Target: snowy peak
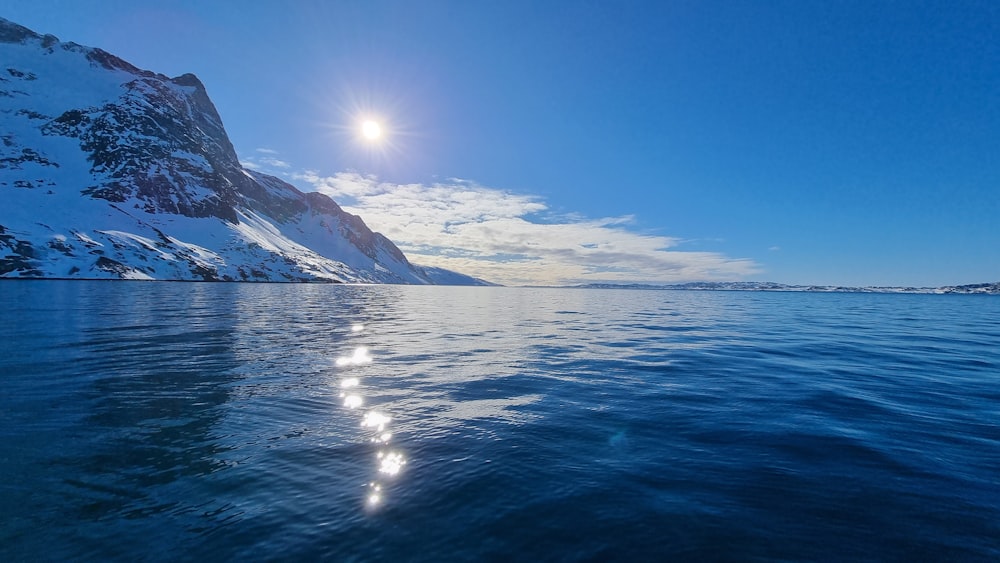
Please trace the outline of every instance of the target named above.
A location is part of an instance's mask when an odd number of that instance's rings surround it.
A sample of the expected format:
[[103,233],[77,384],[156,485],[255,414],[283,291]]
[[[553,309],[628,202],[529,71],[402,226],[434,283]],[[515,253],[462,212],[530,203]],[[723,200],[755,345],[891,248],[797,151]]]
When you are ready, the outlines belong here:
[[412,265],[394,244],[321,193],[304,193],[278,178],[243,169],[217,111],[201,81],[191,73],[172,78],[141,69],[103,50],[63,42],[0,18],[0,130],[0,195],[6,203],[0,210],[0,277],[28,277],[370,282],[375,283],[431,283],[444,278]]

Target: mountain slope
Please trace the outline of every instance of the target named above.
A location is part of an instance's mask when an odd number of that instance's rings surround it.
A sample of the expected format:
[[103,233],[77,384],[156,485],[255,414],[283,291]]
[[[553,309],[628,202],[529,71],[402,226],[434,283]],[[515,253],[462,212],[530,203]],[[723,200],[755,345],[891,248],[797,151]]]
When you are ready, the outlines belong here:
[[304,193],[277,178],[243,169],[227,136],[220,117],[201,82],[192,74],[171,78],[137,68],[107,52],[43,36],[0,18],[0,205],[0,277],[26,277],[355,282],[428,284],[442,278],[413,265],[389,239],[370,230],[359,217],[344,212],[333,200],[319,193]]

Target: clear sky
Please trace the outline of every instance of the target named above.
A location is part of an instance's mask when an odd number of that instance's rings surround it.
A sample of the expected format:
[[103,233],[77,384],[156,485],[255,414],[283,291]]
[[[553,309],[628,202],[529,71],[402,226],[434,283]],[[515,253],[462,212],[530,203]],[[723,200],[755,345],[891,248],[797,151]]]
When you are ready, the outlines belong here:
[[[111,52],[138,66],[173,76],[192,71],[204,81],[244,164],[282,177],[305,191],[322,190],[397,243],[414,262],[448,267],[508,284],[608,281],[668,282],[714,279],[857,285],[939,285],[1000,281],[1000,5],[998,1],[613,1],[284,1],[0,0],[0,15],[37,31]],[[379,121],[385,134],[376,144],[360,139],[360,122],[368,116]]]

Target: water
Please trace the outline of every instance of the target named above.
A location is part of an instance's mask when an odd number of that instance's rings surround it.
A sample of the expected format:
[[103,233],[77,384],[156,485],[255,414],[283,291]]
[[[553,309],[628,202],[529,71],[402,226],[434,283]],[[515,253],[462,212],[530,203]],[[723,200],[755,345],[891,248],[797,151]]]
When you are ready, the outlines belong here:
[[323,559],[341,561],[554,560],[998,560],[1000,544],[1000,297],[976,296],[692,292],[430,287],[48,281],[0,283],[0,560],[126,561]]

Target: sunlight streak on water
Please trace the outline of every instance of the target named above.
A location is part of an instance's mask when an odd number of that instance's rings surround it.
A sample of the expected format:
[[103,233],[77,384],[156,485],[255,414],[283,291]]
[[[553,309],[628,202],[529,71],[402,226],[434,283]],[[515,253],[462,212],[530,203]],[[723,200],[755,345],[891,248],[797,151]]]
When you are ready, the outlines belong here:
[[362,421],[362,426],[368,428],[374,428],[378,431],[381,432],[392,419],[391,417],[377,411],[368,411],[365,415]]
[[[400,473],[402,466],[406,464],[406,459],[400,451],[386,451],[381,449],[376,452],[378,480],[368,483],[369,492],[366,498],[366,507],[371,510],[382,506],[385,502],[384,479],[396,477]],[[368,442],[381,446],[389,444],[393,434],[386,429],[393,418],[384,412],[372,409],[366,412],[361,419],[360,427],[375,432]],[[357,346],[350,356],[338,357],[335,363],[338,368],[350,369],[371,364],[373,359],[367,346]],[[364,397],[359,393],[346,394],[342,391],[343,405],[350,410],[356,410],[364,404]],[[340,385],[341,389],[361,389],[361,378],[354,376],[346,376],[341,379]],[[351,334],[361,334],[365,328],[363,324],[353,324],[351,328]]]
[[369,353],[369,348],[362,346],[356,348],[353,352],[351,356],[339,357],[336,361],[336,365],[339,367],[363,365],[370,364],[373,360]]
[[344,397],[343,405],[349,409],[356,409],[362,406],[365,400],[360,395],[352,394]]
[[381,504],[382,500],[381,487],[377,485],[372,485],[372,491],[367,498],[367,502],[371,507],[375,507]]
[[397,452],[380,452],[376,455],[380,461],[379,466],[379,472],[391,476],[397,475],[406,461],[401,453]]

